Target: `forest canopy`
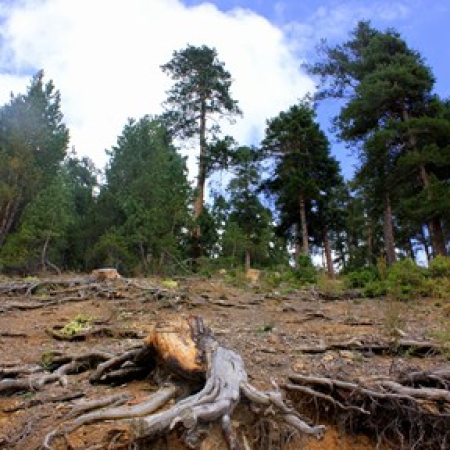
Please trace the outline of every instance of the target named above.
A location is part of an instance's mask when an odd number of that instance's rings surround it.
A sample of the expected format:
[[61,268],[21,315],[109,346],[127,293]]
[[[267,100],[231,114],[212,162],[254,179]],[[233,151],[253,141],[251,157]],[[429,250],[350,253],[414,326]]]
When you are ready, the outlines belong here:
[[[163,114],[129,119],[108,154],[109,162],[102,171],[87,157],[80,158],[74,149],[69,149],[69,130],[64,122],[60,92],[41,70],[32,79],[25,94],[13,94],[9,102],[0,107],[0,272],[26,274],[41,271],[88,271],[99,266],[112,266],[129,275],[167,274],[224,269],[298,267],[304,276],[312,260],[323,258],[325,269],[332,278],[336,269],[342,271],[373,267],[383,259],[389,267],[399,259],[426,260],[448,255],[450,232],[450,101],[434,94],[435,77],[422,55],[412,49],[396,30],[377,31],[369,22],[359,22],[346,41],[333,47],[323,41],[315,59],[305,67],[318,81],[318,90],[274,117],[267,118],[264,139],[249,146],[221,133],[223,122],[241,120],[239,101],[231,96],[233,79],[216,50],[206,45],[177,50],[160,69],[174,82],[167,93]],[[356,155],[357,169],[353,178],[345,180],[329,140],[316,118],[316,106],[332,98],[342,98],[342,107],[333,119],[335,134]],[[181,156],[181,149],[192,148],[198,156],[198,174],[194,186],[189,180],[185,158]],[[221,185],[207,183],[218,172],[227,173]]]

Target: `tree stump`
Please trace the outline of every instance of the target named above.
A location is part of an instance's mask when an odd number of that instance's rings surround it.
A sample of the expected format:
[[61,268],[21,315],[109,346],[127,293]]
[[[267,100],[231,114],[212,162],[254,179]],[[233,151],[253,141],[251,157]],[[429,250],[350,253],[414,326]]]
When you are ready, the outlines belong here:
[[[43,447],[51,450],[53,439],[59,436],[66,436],[80,426],[104,420],[124,420],[130,424],[130,441],[136,445],[145,444],[176,429],[182,432],[182,439],[189,448],[198,448],[205,437],[204,427],[214,423],[219,424],[229,449],[236,450],[249,447],[247,442],[241,443],[233,427],[231,418],[236,407],[244,398],[253,410],[262,417],[273,416],[273,421],[302,433],[320,438],[325,430],[325,426],[311,426],[303,421],[299,413],[285,403],[281,391],[260,391],[249,383],[243,360],[236,352],[223,346],[218,342],[209,328],[205,326],[201,317],[192,316],[185,320],[159,323],[144,341],[144,345],[118,357],[102,362],[91,377],[92,381],[99,382],[110,370],[115,370],[126,361],[129,363],[124,370],[133,370],[133,364],[139,367],[146,366],[151,369],[156,365],[149,362],[153,357],[158,368],[168,369],[177,379],[170,385],[165,384],[159,391],[142,404],[131,406],[120,406],[79,415],[73,422],[65,424],[47,435]],[[167,402],[186,390],[191,394],[180,399],[172,406],[166,409],[160,410]]]

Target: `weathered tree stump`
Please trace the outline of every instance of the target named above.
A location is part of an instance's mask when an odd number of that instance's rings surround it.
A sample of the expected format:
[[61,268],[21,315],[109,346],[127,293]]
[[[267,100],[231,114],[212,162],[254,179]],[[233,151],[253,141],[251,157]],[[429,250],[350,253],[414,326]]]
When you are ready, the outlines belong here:
[[[106,420],[123,420],[130,424],[131,440],[135,444],[151,441],[176,429],[182,430],[182,438],[189,448],[198,448],[205,435],[202,431],[205,425],[213,423],[220,424],[224,437],[229,449],[238,449],[243,448],[232,426],[231,418],[237,405],[244,399],[261,415],[273,414],[274,420],[302,433],[320,438],[324,433],[325,426],[311,426],[304,421],[296,410],[286,405],[280,391],[260,391],[249,383],[243,360],[236,352],[221,345],[200,317],[191,317],[175,322],[158,324],[146,339],[142,347],[130,350],[125,354],[102,362],[90,378],[92,382],[100,382],[113,371],[142,369],[144,365],[151,370],[155,366],[168,371],[177,377],[171,384],[166,384],[153,396],[139,405],[127,406],[117,406],[104,410],[98,410],[79,415],[76,419],[57,428],[47,435],[43,447],[51,450],[53,440],[59,436],[67,435],[83,425]],[[160,410],[170,400],[180,395],[182,391],[190,393],[167,409]],[[99,401],[100,408],[105,405]],[[123,366],[124,362],[133,363]]]

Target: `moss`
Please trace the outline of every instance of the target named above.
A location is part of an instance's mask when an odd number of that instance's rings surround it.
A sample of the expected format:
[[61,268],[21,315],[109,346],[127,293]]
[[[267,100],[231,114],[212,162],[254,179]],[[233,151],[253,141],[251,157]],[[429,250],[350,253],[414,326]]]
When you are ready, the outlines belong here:
[[93,319],[90,315],[79,314],[71,321],[64,326],[60,331],[61,334],[68,336],[72,336],[82,331],[87,331],[90,327],[90,323]]

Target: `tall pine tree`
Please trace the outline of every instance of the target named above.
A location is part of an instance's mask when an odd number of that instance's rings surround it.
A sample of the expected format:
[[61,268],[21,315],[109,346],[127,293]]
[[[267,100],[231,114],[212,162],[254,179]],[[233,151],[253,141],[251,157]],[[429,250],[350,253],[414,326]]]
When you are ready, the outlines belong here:
[[[184,139],[198,138],[199,148],[197,183],[194,206],[194,220],[199,221],[203,211],[205,192],[205,185],[212,159],[220,160],[222,156],[218,152],[222,153],[227,150],[227,140],[223,141],[219,139],[220,127],[217,120],[226,117],[232,120],[237,115],[241,114],[236,101],[232,98],[230,90],[232,81],[231,75],[225,68],[224,63],[219,60],[216,49],[205,46],[197,47],[188,45],[185,49],[173,52],[172,60],[162,66],[162,70],[172,78],[175,82],[168,92],[168,97],[164,104],[167,111],[167,117],[174,133]],[[198,258],[201,253],[200,238],[201,229],[198,224],[194,229],[194,258]]]

